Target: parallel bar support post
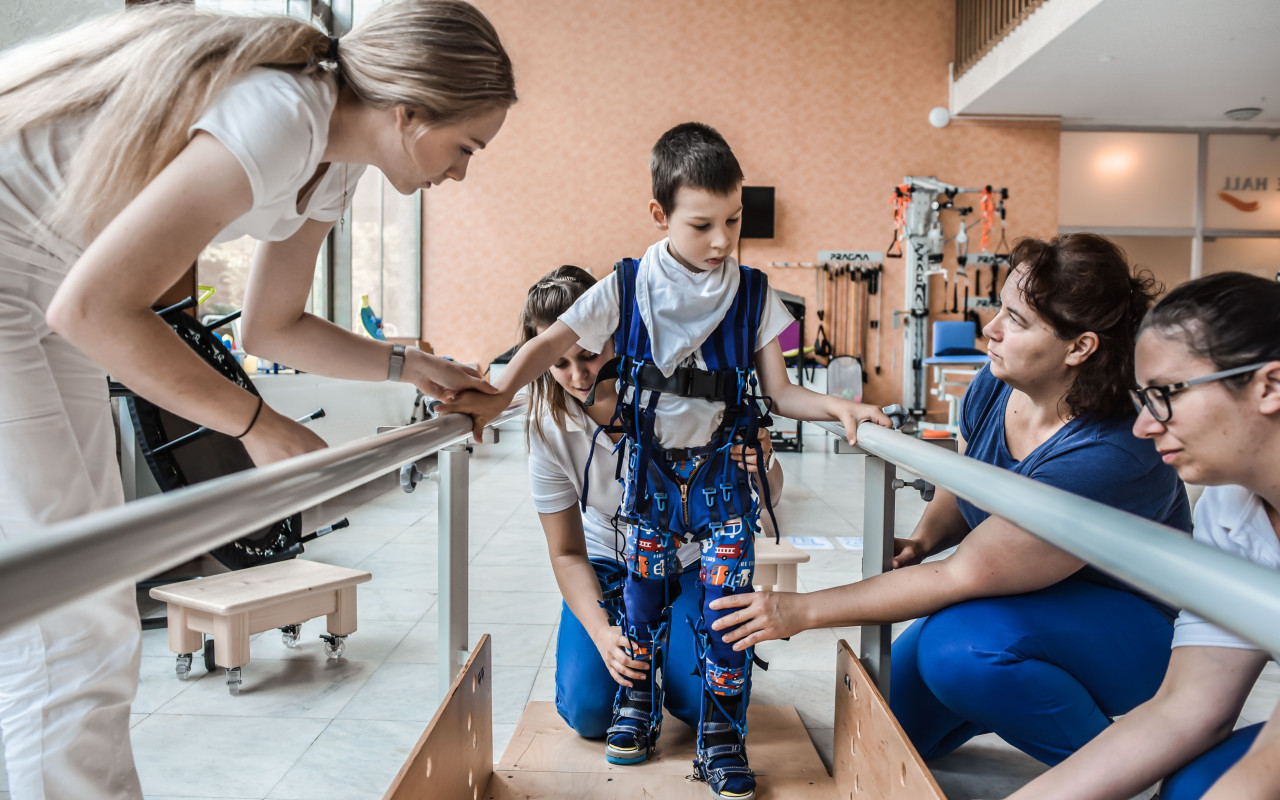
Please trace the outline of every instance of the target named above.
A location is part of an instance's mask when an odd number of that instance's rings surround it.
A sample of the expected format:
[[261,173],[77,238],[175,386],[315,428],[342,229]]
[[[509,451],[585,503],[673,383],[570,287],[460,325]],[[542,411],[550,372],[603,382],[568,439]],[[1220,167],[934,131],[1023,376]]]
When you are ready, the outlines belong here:
[[[865,460],[865,494],[863,528],[863,581],[889,571],[894,550],[895,506],[895,494],[893,483],[896,476],[896,465],[868,453]],[[862,626],[860,636],[860,659],[885,700],[889,700],[891,625]]]
[[438,457],[439,490],[438,511],[438,555],[439,591],[437,605],[438,615],[439,678],[440,697],[446,697],[450,686],[468,656],[468,636],[469,476],[468,472],[469,454],[465,445],[456,445],[440,451]]

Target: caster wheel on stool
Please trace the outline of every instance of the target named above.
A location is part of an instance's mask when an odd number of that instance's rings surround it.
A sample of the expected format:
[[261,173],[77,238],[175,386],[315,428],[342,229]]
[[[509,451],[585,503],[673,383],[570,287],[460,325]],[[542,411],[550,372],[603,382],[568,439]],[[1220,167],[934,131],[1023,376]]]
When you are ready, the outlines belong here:
[[193,653],[187,653],[178,655],[175,667],[176,676],[181,680],[187,680],[189,676],[193,659]]
[[346,635],[323,634],[319,637],[325,641],[325,651],[327,658],[335,660],[341,658],[345,650],[345,643]]
[[235,667],[226,669],[226,683],[229,693],[233,696],[238,695],[242,681],[240,667]]
[[280,629],[282,636],[282,641],[285,646],[291,648],[297,648],[301,628],[300,624],[282,626]]
[[215,672],[218,668],[215,661],[215,644],[213,638],[206,638],[204,642],[203,657],[204,665],[207,672],[211,673]]

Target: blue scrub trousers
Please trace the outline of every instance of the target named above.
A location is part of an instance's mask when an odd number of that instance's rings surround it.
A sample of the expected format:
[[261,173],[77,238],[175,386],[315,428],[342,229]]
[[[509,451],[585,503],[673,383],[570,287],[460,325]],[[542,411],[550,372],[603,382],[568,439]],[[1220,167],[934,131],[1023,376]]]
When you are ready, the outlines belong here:
[[1263,722],[1236,730],[1224,741],[1165,779],[1160,790],[1160,800],[1199,800],[1220,777],[1244,756],[1263,727]]
[[1131,592],[1072,578],[1028,594],[965,601],[912,624],[892,645],[890,707],[912,742],[926,761],[946,755],[974,736],[993,731],[1012,746],[1051,766],[1059,763],[1098,734],[1116,717],[1151,698],[1162,682],[1170,655],[1173,624],[1151,602]]
[[[589,635],[567,605],[563,603],[556,649],[556,708],[562,718],[582,737],[601,738],[612,723],[613,707],[618,688]],[[697,564],[686,569],[679,578],[681,592],[672,607],[672,627],[668,639],[666,662],[663,678],[665,708],[675,717],[696,728],[699,718],[703,682],[697,670],[698,664],[693,631],[685,619],[700,617]],[[593,561],[603,593],[620,583],[623,566],[615,562]]]

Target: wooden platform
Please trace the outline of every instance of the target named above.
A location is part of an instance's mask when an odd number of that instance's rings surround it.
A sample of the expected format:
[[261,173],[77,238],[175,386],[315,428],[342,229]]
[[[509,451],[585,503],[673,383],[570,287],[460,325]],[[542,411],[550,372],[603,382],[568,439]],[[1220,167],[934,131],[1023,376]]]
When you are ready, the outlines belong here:
[[[656,756],[638,766],[615,766],[604,761],[602,742],[581,739],[565,725],[549,702],[530,702],[498,766],[492,765],[490,640],[486,634],[480,641],[383,800],[631,800],[635,798],[704,800],[710,796],[705,784],[687,781],[694,750],[693,731],[677,720],[666,721]],[[945,800],[943,795],[847,644],[842,643],[838,656],[835,725],[835,775],[829,777],[795,709],[789,706],[751,706],[748,712],[750,762],[758,774],[758,800]]]
[[[582,739],[562,721],[551,702],[531,702],[527,707],[505,752],[495,768],[488,794],[496,800],[512,797],[536,797],[534,786],[573,786],[576,791],[568,796],[597,797],[613,792],[619,797],[644,797],[644,791],[661,798],[706,798],[706,785],[684,780],[691,772],[696,740],[691,727],[667,715],[655,756],[637,766],[615,766],[605,761],[603,741]],[[759,777],[758,797],[830,797],[819,788],[831,780],[794,706],[757,706],[748,707],[749,761]],[[780,786],[787,786],[788,794],[777,794]]]

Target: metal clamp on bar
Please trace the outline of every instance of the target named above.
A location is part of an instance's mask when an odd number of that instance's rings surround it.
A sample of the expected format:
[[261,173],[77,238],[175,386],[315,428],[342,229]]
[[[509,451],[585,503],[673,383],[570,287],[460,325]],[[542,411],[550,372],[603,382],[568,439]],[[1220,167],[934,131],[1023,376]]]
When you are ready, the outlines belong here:
[[416,462],[401,466],[399,478],[402,490],[406,493],[412,493],[416,488],[421,479],[428,477],[418,469]]
[[892,485],[895,490],[899,490],[905,488],[912,488],[918,490],[922,499],[926,502],[930,502],[934,499],[936,487],[922,478],[909,482],[899,479],[894,479]]

